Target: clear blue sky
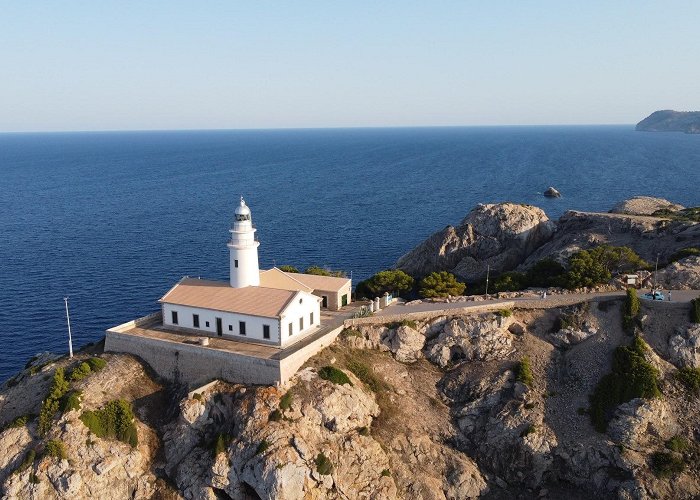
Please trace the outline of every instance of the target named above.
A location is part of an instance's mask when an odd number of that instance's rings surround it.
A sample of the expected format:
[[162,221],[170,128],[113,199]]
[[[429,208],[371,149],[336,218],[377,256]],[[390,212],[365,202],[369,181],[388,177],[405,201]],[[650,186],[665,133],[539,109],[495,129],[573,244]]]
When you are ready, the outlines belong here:
[[700,1],[521,1],[392,1],[370,2],[337,0],[167,1],[51,1],[13,0],[0,2],[0,131],[378,126],[634,123],[656,109],[700,110]]

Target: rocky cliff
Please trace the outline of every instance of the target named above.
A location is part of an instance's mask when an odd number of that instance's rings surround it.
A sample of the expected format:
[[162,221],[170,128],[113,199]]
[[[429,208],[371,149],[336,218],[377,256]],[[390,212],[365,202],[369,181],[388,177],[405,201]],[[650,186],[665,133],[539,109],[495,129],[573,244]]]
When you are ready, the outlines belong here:
[[686,132],[684,133],[696,134],[700,133],[700,112],[681,112],[670,110],[661,110],[653,113],[641,121],[637,124],[635,130],[639,131]]
[[[697,326],[687,323],[687,305],[644,304],[640,324],[648,346],[645,356],[658,372],[661,396],[649,399],[633,399],[617,407],[605,433],[595,432],[588,414],[589,396],[603,375],[611,370],[614,349],[631,341],[621,328],[621,301],[579,304],[559,309],[485,313],[392,324],[365,324],[343,333],[338,341],[315,357],[284,387],[256,387],[216,382],[190,392],[159,384],[139,361],[127,355],[102,354],[107,367],[70,384],[69,391],[81,391],[80,407],[56,412],[45,435],[39,436],[36,416],[18,420],[22,415],[38,414],[53,374],[62,366],[68,373],[87,357],[35,362],[0,391],[0,476],[2,498],[318,499],[333,498],[419,499],[516,498],[696,498],[700,493],[700,398],[678,379],[678,367],[700,367]],[[92,434],[80,417],[118,397],[133,404],[138,440],[136,446]],[[49,452],[49,442],[63,442],[65,456]],[[519,365],[527,357],[531,376],[525,378]],[[661,455],[676,465],[669,471],[658,460]]]

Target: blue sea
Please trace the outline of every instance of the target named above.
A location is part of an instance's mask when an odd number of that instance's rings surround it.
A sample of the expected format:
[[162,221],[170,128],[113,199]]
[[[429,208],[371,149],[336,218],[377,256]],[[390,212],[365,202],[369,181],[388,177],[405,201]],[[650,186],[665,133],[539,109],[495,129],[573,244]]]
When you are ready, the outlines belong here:
[[[105,328],[157,310],[157,299],[184,274],[226,280],[228,273],[227,233],[238,198],[243,195],[251,208],[259,236],[261,268],[290,263],[301,268],[314,264],[347,271],[357,281],[391,265],[396,259],[434,231],[459,222],[476,203],[511,201],[539,205],[554,219],[568,209],[606,211],[617,201],[636,194],[654,194],[687,205],[700,205],[700,135],[635,132],[632,126],[582,126],[578,127],[497,127],[370,129],[0,134],[0,381],[10,377],[37,351],[67,351],[63,296],[69,296],[75,346],[101,339]],[[546,199],[541,194],[550,184],[564,193],[562,199]]]

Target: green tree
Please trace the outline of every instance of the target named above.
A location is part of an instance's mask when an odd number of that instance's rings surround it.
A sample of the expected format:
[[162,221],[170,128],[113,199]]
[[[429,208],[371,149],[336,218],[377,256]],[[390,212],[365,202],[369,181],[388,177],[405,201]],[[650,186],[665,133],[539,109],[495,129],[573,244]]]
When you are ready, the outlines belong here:
[[377,273],[368,279],[358,284],[356,291],[359,295],[368,297],[377,296],[381,296],[386,292],[395,293],[399,295],[412,289],[415,281],[411,276],[400,270],[385,270]]
[[628,288],[626,294],[625,302],[623,306],[623,328],[630,333],[633,333],[634,329],[635,319],[638,315],[640,310],[640,301],[636,290],[632,288]]
[[344,271],[334,271],[330,270],[317,266],[309,266],[304,272],[305,274],[309,274],[322,276],[341,277],[343,278],[348,277]]
[[562,286],[564,282],[564,277],[566,273],[565,267],[555,260],[550,258],[546,258],[539,261],[531,268],[526,272],[526,279],[528,286],[535,287],[540,287],[544,288]]
[[434,272],[422,279],[419,286],[419,292],[421,296],[426,298],[437,297],[458,296],[463,294],[466,287],[464,283],[459,282],[454,275],[446,271]]
[[595,248],[578,252],[570,257],[566,281],[569,288],[589,287],[609,282],[613,273],[627,272],[637,269],[650,267],[648,263],[642,259],[631,249],[627,247],[615,247],[607,245],[602,245]]
[[503,273],[496,278],[493,283],[493,289],[497,292],[516,291],[521,290],[527,287],[526,278],[524,274],[516,271],[512,271]]
[[287,273],[299,273],[299,269],[294,266],[288,265],[282,265],[277,268],[280,270]]

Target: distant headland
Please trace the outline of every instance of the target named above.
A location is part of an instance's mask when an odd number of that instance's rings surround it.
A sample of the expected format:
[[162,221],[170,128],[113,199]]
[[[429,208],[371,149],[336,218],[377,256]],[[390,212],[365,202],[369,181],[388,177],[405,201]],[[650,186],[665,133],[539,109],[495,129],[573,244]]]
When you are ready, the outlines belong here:
[[669,110],[660,110],[653,113],[641,121],[637,124],[635,130],[640,131],[665,132],[682,132],[690,134],[700,134],[700,111],[684,112]]

